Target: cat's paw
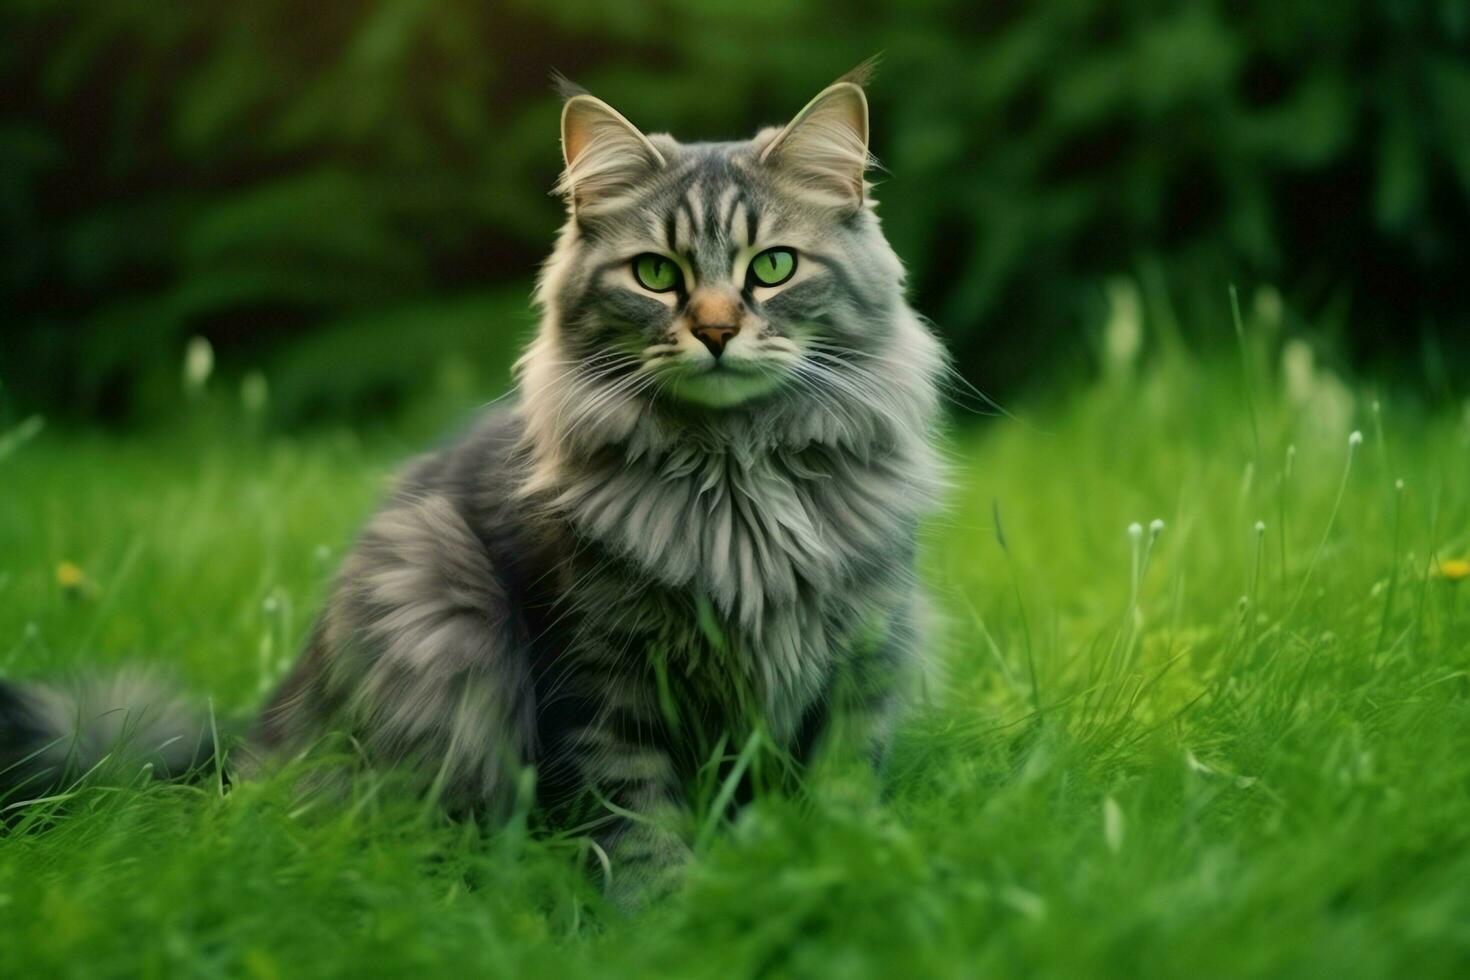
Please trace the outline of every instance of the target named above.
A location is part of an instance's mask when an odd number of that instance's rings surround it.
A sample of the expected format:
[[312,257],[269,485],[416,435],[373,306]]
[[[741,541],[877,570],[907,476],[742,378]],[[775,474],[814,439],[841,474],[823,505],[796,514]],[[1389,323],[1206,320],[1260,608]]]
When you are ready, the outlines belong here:
[[612,852],[610,869],[605,888],[605,895],[611,905],[624,914],[632,914],[647,908],[675,892],[681,883],[693,853],[678,835],[664,831],[647,831],[626,835]]

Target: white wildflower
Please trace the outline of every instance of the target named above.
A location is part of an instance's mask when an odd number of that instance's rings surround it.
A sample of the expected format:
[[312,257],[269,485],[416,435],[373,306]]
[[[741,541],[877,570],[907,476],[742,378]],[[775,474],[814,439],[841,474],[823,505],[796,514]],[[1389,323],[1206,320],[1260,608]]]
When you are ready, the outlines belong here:
[[1282,319],[1284,306],[1280,292],[1274,286],[1266,285],[1256,289],[1253,296],[1253,309],[1255,317],[1262,325],[1270,327],[1279,326]]
[[208,339],[201,336],[194,336],[187,344],[183,366],[183,384],[186,392],[192,396],[203,392],[214,369],[214,351]]
[[1143,343],[1142,304],[1137,286],[1129,279],[1119,277],[1109,281],[1107,285],[1109,316],[1103,332],[1103,339],[1105,367],[1111,374],[1127,374],[1137,361]]
[[251,371],[242,380],[240,390],[241,403],[245,411],[252,416],[259,416],[265,411],[269,400],[269,385],[265,375],[258,371]]

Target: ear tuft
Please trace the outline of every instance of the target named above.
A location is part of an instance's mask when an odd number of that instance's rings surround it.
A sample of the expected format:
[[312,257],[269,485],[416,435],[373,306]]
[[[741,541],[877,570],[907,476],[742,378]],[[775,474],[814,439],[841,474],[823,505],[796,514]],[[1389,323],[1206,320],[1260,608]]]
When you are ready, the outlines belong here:
[[849,82],[862,88],[866,88],[877,72],[883,58],[883,53],[879,52],[860,63],[839,78],[838,82]]
[[588,94],[580,93],[569,98],[563,107],[561,131],[565,168],[557,187],[558,192],[568,197],[574,210],[581,211],[612,205],[651,173],[665,165],[664,157],[635,126],[608,104]]
[[569,78],[559,70],[553,68],[550,74],[551,87],[564,102],[578,95],[589,94],[585,88]]
[[813,197],[835,206],[851,208],[861,206],[865,196],[864,173],[869,165],[868,144],[868,107],[866,98],[859,84],[845,80],[833,84],[816,96],[762,151],[760,159],[795,181]]

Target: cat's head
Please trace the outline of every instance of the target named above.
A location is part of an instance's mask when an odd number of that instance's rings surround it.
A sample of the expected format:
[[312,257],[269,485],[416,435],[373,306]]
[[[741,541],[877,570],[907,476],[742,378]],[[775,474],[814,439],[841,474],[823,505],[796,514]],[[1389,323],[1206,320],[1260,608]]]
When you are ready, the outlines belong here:
[[685,144],[663,134],[646,135],[612,106],[586,93],[571,94],[562,111],[562,144],[566,167],[557,189],[567,201],[568,219],[538,286],[538,299],[545,313],[542,335],[530,356],[540,360],[544,379],[574,377],[582,391],[572,399],[600,404],[660,404],[705,417],[774,403],[793,403],[840,418],[846,401],[882,405],[894,357],[928,380],[941,356],[937,344],[904,303],[902,267],[880,230],[865,174],[870,164],[868,103],[858,82],[844,79],[820,92],[783,127],[767,128],[748,141]]

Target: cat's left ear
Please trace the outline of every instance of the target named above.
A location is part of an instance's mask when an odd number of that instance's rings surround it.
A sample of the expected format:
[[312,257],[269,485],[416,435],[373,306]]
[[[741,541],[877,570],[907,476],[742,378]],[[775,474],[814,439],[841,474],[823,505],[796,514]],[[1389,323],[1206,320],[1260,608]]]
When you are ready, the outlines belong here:
[[638,186],[653,172],[665,165],[664,157],[642,132],[608,104],[588,94],[575,94],[565,102],[561,122],[561,136],[565,165],[557,190],[568,198],[575,212],[608,206]]
[[865,193],[864,175],[870,163],[868,149],[869,127],[867,100],[861,87],[852,81],[842,80],[826,88],[802,109],[762,150],[760,160],[797,182],[810,196],[832,206],[855,209],[862,206]]

